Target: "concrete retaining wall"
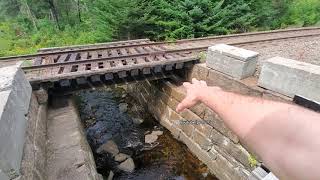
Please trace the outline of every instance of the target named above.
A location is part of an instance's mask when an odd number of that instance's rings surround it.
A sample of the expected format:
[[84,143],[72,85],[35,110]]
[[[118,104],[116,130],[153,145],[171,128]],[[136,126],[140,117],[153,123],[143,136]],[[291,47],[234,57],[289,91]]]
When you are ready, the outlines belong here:
[[47,150],[46,146],[47,140],[47,103],[43,102],[44,103],[39,103],[36,96],[35,97],[34,92],[31,97],[29,112],[27,116],[28,117],[27,128],[27,132],[26,132],[24,148],[22,161],[21,166],[21,174],[20,179],[26,180],[43,179],[47,179],[46,170],[45,168],[47,163],[46,156]]
[[295,95],[299,95],[311,100],[318,102],[320,102],[320,66],[310,64],[289,59],[279,57],[275,57],[268,60],[263,64],[261,73],[259,79],[259,85],[263,87],[288,96],[293,98]]
[[20,64],[16,65],[2,68],[0,68],[0,130],[0,170],[10,178],[16,178],[20,173],[20,168],[23,152],[23,148],[25,140],[25,135],[27,124],[27,119],[25,115],[28,113],[31,94],[31,87],[29,83],[25,77],[21,69],[19,68]]
[[47,160],[47,180],[65,179],[72,180],[102,180],[102,176],[97,173],[95,163],[91,149],[86,139],[78,112],[71,98],[65,97],[55,97],[53,100],[53,106],[48,111],[48,127]]

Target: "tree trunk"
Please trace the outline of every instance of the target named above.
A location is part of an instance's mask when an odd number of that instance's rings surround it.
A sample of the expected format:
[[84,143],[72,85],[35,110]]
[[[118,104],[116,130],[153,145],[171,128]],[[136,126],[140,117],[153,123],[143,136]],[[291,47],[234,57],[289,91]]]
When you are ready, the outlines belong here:
[[47,0],[48,3],[51,11],[53,15],[54,21],[55,21],[58,28],[58,29],[62,29],[60,27],[58,13],[53,1],[54,0]]
[[82,22],[81,17],[81,11],[80,4],[80,0],[77,0],[78,16],[80,24]]
[[27,0],[24,0],[23,3],[23,8],[27,16],[31,21],[32,22],[35,29],[38,30],[35,16],[33,14],[28,4]]
[[69,10],[69,5],[68,1],[64,0],[63,3],[64,1],[64,9],[66,13],[67,17],[68,24],[70,25],[70,19],[69,12],[70,8]]

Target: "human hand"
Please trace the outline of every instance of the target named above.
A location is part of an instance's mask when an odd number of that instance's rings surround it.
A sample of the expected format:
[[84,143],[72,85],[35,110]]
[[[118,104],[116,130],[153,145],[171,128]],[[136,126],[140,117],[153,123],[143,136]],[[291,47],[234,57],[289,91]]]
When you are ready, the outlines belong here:
[[183,83],[183,85],[186,89],[187,90],[187,94],[184,100],[177,106],[176,111],[179,112],[180,112],[188,108],[192,107],[198,103],[201,99],[201,95],[203,95],[206,91],[206,89],[208,89],[207,83],[204,81],[200,81],[194,78],[192,79],[192,83],[187,82]]

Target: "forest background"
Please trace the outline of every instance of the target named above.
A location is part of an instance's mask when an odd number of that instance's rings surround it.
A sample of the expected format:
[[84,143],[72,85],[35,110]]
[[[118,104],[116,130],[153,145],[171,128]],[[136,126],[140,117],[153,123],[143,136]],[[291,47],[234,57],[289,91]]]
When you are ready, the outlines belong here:
[[0,0],[0,56],[4,56],[33,53],[39,48],[69,45],[105,42],[111,41],[144,38],[149,38],[157,41],[199,37],[237,33],[293,27],[302,27],[320,25],[320,0],[314,0]]

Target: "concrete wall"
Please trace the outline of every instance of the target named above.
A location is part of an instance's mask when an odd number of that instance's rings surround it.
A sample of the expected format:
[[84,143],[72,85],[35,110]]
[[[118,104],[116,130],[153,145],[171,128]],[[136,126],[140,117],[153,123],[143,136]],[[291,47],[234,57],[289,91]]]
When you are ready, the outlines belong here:
[[[96,180],[103,178],[97,173],[94,160],[91,149],[86,140],[86,137],[83,131],[79,117],[71,101],[66,108],[59,109],[55,111],[50,111],[48,125],[47,124],[47,108],[48,96],[47,91],[43,89],[33,92],[29,83],[25,77],[23,71],[19,68],[20,64],[17,65],[0,68],[0,162],[0,180],[19,179],[23,180],[48,179],[89,179]],[[58,114],[51,115],[55,112]]]
[[13,178],[17,177],[20,173],[20,168],[23,152],[23,148],[25,140],[25,135],[27,124],[28,119],[26,116],[29,110],[29,106],[31,94],[31,87],[29,83],[25,77],[21,69],[19,68],[20,64],[16,65],[2,68],[0,68],[0,130],[0,171],[8,177]]
[[1,161],[0,176],[0,180],[13,179],[33,180],[36,179],[46,179],[46,145],[47,141],[46,136],[46,125],[47,117],[46,119],[47,106],[46,101],[39,103],[38,98],[31,91],[31,87],[24,75],[23,71],[19,67],[19,63],[17,65],[6,67],[0,69],[0,82],[1,90],[0,94],[1,104],[0,110],[1,114],[0,129],[0,157]]
[[30,105],[29,109],[27,127],[25,138],[25,142],[24,147],[23,156],[21,164],[21,172],[20,179],[26,180],[43,179],[47,179],[47,173],[45,168],[47,164],[46,156],[47,150],[46,146],[47,140],[47,105],[46,101],[40,104],[37,97],[34,92],[31,97]]
[[48,135],[47,150],[47,164],[46,168],[47,172],[47,180],[67,179],[68,180],[102,180],[102,176],[97,173],[94,158],[90,147],[87,141],[78,112],[71,98],[65,97],[53,97],[53,107],[49,108],[48,113],[48,130],[47,137]]

